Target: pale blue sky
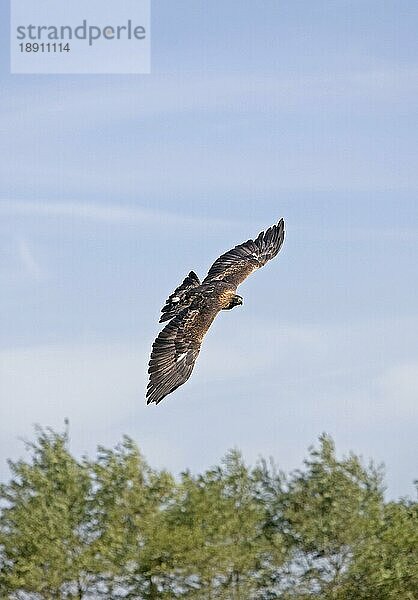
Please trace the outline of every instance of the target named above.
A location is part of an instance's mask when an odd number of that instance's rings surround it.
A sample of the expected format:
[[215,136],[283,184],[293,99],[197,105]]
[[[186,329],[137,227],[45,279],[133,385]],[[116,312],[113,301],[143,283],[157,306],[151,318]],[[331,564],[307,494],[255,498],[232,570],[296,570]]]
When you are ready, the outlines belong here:
[[[69,416],[74,453],[92,452],[97,444],[114,445],[125,432],[136,440],[152,465],[197,470],[213,465],[229,447],[239,446],[249,462],[271,454],[284,470],[296,468],[322,430],[332,434],[341,453],[351,450],[386,464],[390,496],[413,494],[412,481],[417,475],[418,317],[417,253],[418,249],[418,110],[417,3],[412,1],[237,1],[152,1],[152,75],[136,76],[9,75],[8,13],[1,7],[0,66],[0,310],[1,478],[7,477],[5,458],[22,453],[21,436],[31,437],[33,422],[60,428]],[[192,267],[202,276],[219,253],[255,235],[283,215],[287,223],[287,238],[280,257],[241,286],[245,306],[220,315],[207,337],[191,381],[157,407],[144,406],[148,352],[157,332],[160,305]]]

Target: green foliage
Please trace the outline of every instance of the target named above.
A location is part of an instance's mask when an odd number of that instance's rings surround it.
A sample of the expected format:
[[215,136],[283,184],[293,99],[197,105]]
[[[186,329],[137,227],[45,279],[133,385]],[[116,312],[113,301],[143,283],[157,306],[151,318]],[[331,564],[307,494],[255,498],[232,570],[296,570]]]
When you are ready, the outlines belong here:
[[45,431],[38,429],[36,442],[28,445],[33,457],[30,464],[22,460],[9,463],[13,478],[8,485],[1,486],[0,492],[3,505],[0,521],[0,537],[2,561],[0,579],[1,589],[10,591],[23,590],[40,598],[82,597],[88,578],[89,563],[88,542],[88,530],[89,519],[87,505],[91,482],[88,472],[69,454],[67,434],[57,434],[49,430]]
[[122,444],[111,450],[99,448],[96,461],[84,462],[92,481],[92,492],[89,499],[92,539],[91,552],[94,557],[94,570],[97,574],[96,595],[101,593],[106,597],[125,597],[128,592],[132,597],[154,598],[157,591],[151,579],[157,565],[152,553],[153,538],[160,525],[162,508],[173,495],[174,479],[165,472],[157,473],[151,470],[142,457],[133,441],[126,437]]
[[292,552],[292,564],[291,589],[304,597],[310,594],[320,593],[322,598],[337,598],[347,569],[358,546],[370,537],[383,506],[383,494],[381,473],[371,465],[366,469],[354,454],[340,461],[336,457],[333,441],[325,435],[320,438],[320,449],[311,449],[310,456],[305,462],[305,470],[296,472],[285,482],[277,499],[276,512],[279,516],[279,527],[287,539]]
[[263,566],[273,555],[278,559],[280,555],[263,533],[265,518],[265,507],[257,496],[257,479],[254,473],[246,467],[239,452],[231,451],[225,457],[220,467],[209,470],[197,477],[185,472],[179,484],[176,502],[166,511],[167,539],[172,540],[174,563],[179,572],[184,597],[234,598],[248,598],[254,589]]
[[338,460],[332,439],[324,435],[320,439],[318,448],[312,448],[302,470],[286,475],[277,471],[275,464],[262,461],[254,468],[248,468],[238,450],[229,451],[219,466],[197,475],[185,471],[177,481],[167,472],[153,470],[146,462],[133,441],[126,437],[115,449],[98,448],[95,459],[78,461],[68,451],[68,435],[38,428],[35,442],[28,445],[31,460],[10,462],[11,480],[0,488],[0,597],[13,599],[128,598],[137,600],[173,598],[224,600],[256,600],[321,598],[327,600],[413,600],[418,588],[418,504],[407,500],[385,503],[383,495],[382,472],[371,464],[365,467],[355,454]]
[[363,542],[358,548],[357,555],[349,567],[346,580],[346,598],[364,600],[413,600],[417,598],[418,590],[418,503],[402,500],[398,502],[391,502],[384,506],[382,517],[375,525],[374,530],[368,539]]

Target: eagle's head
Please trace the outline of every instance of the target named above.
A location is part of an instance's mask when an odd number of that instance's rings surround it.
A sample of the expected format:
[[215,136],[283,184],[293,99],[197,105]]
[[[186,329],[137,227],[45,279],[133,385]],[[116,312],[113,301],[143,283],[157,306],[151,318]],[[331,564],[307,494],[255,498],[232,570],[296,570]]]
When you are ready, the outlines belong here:
[[234,306],[242,305],[243,303],[243,299],[242,297],[238,295],[234,295],[232,299],[231,300],[231,308],[236,307]]
[[236,306],[244,304],[243,303],[243,298],[240,296],[236,294],[229,298],[228,303],[227,305],[223,307],[223,310],[230,310]]

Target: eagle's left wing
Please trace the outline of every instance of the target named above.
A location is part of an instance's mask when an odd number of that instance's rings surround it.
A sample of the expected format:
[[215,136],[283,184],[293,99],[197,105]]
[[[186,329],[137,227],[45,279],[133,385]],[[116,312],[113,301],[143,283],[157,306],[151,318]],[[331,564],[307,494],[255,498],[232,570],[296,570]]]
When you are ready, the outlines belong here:
[[264,265],[278,254],[284,240],[285,229],[284,228],[284,221],[282,218],[278,223],[265,231],[261,232],[255,240],[250,240],[237,246],[219,257],[212,265],[203,283],[206,283],[212,280],[223,280],[237,287],[241,283],[253,272]]
[[191,374],[200,349],[203,338],[218,311],[212,308],[196,306],[185,309],[171,320],[160,333],[154,342],[150,359],[148,372],[150,377],[147,389],[147,404],[154,402],[158,404],[162,399],[187,381]]

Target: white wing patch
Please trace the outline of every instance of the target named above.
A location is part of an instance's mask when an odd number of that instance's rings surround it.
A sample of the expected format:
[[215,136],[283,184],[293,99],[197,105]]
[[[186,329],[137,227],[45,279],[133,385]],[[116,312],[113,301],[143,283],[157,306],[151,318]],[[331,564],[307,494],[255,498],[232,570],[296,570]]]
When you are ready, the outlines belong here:
[[182,360],[187,356],[187,352],[185,352],[181,354],[176,358],[176,362],[178,362]]

